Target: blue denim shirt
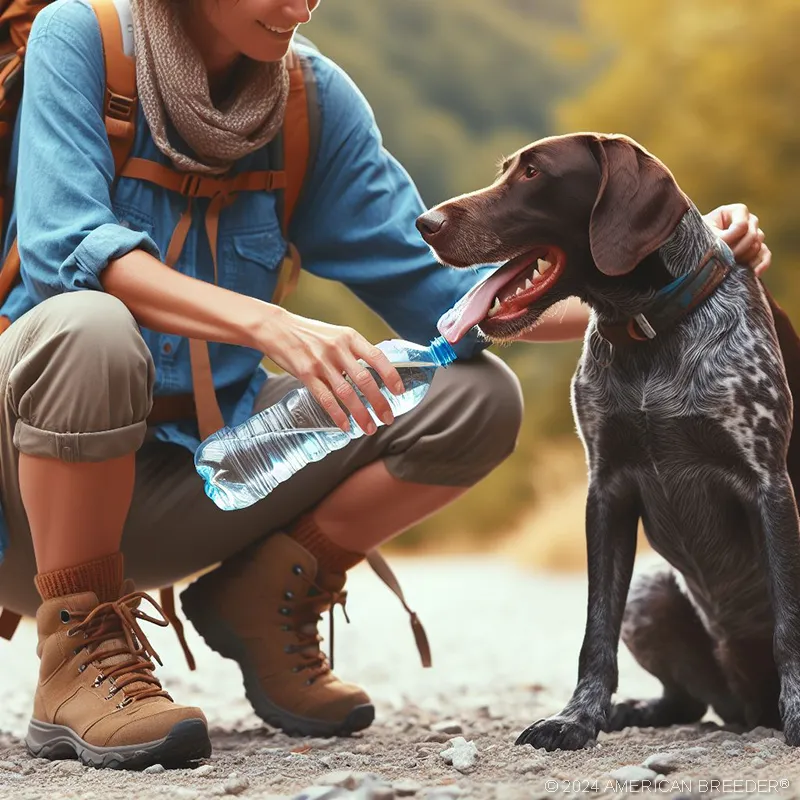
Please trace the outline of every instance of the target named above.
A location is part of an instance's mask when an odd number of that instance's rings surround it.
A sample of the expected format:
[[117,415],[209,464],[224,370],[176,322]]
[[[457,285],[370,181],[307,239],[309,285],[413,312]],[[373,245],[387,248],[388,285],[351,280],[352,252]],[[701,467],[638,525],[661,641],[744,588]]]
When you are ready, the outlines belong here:
[[[22,278],[0,310],[13,320],[41,301],[64,291],[103,290],[98,276],[110,261],[138,247],[162,259],[187,199],[147,182],[124,178],[113,188],[114,166],[103,117],[105,74],[100,33],[94,11],[82,0],[56,0],[36,16],[27,48],[23,97],[13,147],[9,176],[16,181],[14,204],[4,250],[18,234]],[[288,233],[301,255],[305,271],[345,284],[403,338],[425,344],[437,335],[436,322],[484,273],[449,270],[438,265],[413,225],[424,206],[407,172],[384,148],[370,107],[353,82],[330,60],[310,49],[306,51],[316,75],[321,117],[320,148]],[[285,247],[272,193],[246,192],[221,212],[218,236],[218,281],[225,287],[269,302]],[[211,364],[225,422],[234,425],[246,419],[266,375],[260,364],[263,354],[247,348],[210,342]],[[143,328],[142,333],[156,365],[155,395],[192,391],[188,340]],[[176,268],[188,275],[213,282],[211,253],[203,223],[206,201],[195,202],[195,218]],[[158,426],[157,438],[193,449],[200,443],[194,423],[169,424]],[[140,107],[132,156],[169,163],[155,146]],[[234,172],[268,168],[265,149],[239,160]],[[468,357],[485,346],[471,335],[456,347],[460,357]],[[5,532],[0,524],[0,557]]]

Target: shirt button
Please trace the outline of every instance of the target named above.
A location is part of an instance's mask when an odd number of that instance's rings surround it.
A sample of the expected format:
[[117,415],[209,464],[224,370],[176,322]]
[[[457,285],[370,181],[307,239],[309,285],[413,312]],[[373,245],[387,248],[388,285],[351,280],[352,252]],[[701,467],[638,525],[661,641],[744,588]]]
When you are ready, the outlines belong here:
[[163,344],[162,348],[162,352],[167,355],[169,355],[172,351],[172,347],[171,343],[167,342]]

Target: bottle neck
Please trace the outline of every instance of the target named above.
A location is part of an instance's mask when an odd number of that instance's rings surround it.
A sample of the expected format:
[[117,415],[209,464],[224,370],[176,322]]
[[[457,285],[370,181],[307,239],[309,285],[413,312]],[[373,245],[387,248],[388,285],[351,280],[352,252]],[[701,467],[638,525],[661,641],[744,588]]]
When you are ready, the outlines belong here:
[[456,360],[457,356],[451,344],[441,335],[432,340],[428,349],[433,361],[439,366],[446,366]]

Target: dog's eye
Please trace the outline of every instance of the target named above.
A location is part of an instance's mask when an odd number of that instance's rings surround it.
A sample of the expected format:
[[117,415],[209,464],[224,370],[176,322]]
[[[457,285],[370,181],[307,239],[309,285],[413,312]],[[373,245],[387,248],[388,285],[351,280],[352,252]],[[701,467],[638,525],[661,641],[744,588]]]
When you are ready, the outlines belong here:
[[526,179],[533,179],[539,175],[539,170],[529,163],[527,166],[526,164],[524,175]]

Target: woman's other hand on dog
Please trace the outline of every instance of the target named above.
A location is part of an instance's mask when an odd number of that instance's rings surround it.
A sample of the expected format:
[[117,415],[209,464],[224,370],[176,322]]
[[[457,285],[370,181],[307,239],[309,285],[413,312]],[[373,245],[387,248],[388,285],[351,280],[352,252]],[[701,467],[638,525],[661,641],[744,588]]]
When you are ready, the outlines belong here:
[[758,217],[750,212],[746,205],[739,203],[724,205],[705,215],[705,219],[731,249],[737,261],[752,268],[757,275],[762,275],[771,265],[771,252],[765,243],[764,233],[758,225]]

